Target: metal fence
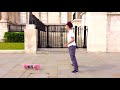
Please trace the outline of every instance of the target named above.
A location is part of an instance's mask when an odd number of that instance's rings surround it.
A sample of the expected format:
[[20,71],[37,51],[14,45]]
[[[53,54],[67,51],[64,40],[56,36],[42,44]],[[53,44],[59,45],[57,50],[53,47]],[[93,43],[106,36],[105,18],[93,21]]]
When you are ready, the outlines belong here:
[[24,25],[20,24],[22,25],[12,24],[8,24],[8,31],[11,32],[24,32],[24,30],[26,26],[27,25]]
[[87,41],[88,31],[88,27],[86,26],[81,27],[83,26],[81,26],[77,27],[76,25],[73,29],[73,30],[75,34],[75,41],[77,45],[78,48],[87,48]]
[[[63,45],[67,43],[67,33],[65,29],[65,25],[46,25],[45,27],[45,31],[47,32],[45,32],[38,30],[38,48],[63,48]],[[86,48],[87,46],[87,31],[88,31],[87,27],[83,27],[79,26],[81,27],[74,27],[73,30],[75,34],[75,41],[77,45],[78,48]]]

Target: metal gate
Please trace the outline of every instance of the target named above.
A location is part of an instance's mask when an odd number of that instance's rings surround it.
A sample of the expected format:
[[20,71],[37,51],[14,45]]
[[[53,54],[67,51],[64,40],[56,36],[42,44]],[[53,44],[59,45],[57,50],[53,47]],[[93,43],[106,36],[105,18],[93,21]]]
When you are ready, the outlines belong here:
[[[65,25],[47,25],[46,24],[45,29],[46,32],[39,30],[38,31],[38,48],[64,48],[63,45],[67,43],[67,33],[65,29]],[[87,26],[84,26],[83,29],[80,25],[80,27],[75,26],[73,29],[73,30],[75,34],[75,41],[77,45],[77,48],[87,48],[87,30],[88,32]]]

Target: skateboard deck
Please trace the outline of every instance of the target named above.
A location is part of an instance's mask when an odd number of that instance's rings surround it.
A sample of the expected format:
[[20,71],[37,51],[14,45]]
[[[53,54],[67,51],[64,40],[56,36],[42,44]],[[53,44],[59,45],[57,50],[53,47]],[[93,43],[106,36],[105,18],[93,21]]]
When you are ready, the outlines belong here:
[[40,65],[38,64],[23,64],[23,67],[26,69],[32,69],[39,70],[40,69]]

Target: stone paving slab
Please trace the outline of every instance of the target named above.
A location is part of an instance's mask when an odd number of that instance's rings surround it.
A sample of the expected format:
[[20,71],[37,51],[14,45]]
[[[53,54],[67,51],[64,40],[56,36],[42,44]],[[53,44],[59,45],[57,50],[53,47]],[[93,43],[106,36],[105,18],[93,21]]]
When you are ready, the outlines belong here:
[[20,72],[10,72],[8,73],[1,78],[21,78],[19,77],[23,74]]
[[11,68],[0,68],[0,78],[2,78],[5,74],[11,70]]
[[[88,52],[84,49],[77,49],[76,55],[79,67],[80,72],[76,74],[72,74],[71,72],[73,69],[68,52],[68,49],[42,49],[42,51],[38,51],[38,53],[36,54],[0,54],[0,77],[3,78],[120,78],[120,53],[96,53]],[[34,69],[29,70],[25,70],[22,66],[22,64],[30,64],[28,63],[35,64],[39,64],[41,65],[41,69],[39,70],[32,70]]]
[[11,54],[16,53],[14,54],[19,53],[21,53],[19,54],[24,53],[26,52],[23,50],[0,50],[0,53],[13,53]]
[[36,74],[32,74],[27,78],[48,78],[49,77],[48,74],[38,73],[34,73]]
[[71,73],[71,70],[70,70],[64,69],[66,70],[60,70],[59,69],[58,78],[77,78],[77,74],[75,74]]
[[33,74],[37,71],[30,69],[32,70],[27,70],[19,77],[22,78],[28,78],[30,74]]
[[20,78],[48,78],[48,74],[46,73],[44,73],[39,70],[29,69],[30,70],[26,70]]
[[49,76],[57,76],[58,74],[58,73],[57,69],[48,69],[44,71],[46,74],[49,74]]

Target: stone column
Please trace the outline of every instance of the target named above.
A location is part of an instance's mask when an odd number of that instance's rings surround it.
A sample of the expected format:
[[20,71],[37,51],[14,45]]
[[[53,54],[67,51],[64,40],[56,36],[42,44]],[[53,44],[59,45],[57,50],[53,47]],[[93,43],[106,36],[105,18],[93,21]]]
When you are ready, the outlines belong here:
[[7,22],[8,18],[8,16],[7,12],[1,12],[1,15],[2,17],[0,22]]
[[72,12],[67,12],[67,18],[68,16],[67,21],[67,22],[72,20]]
[[25,47],[25,53],[36,53],[37,51],[38,35],[37,30],[36,28],[35,30],[35,25],[33,24],[28,24],[27,23],[26,28],[24,31],[25,43],[24,41]]
[[60,12],[61,14],[60,20],[61,22],[59,23],[63,24],[66,24],[67,22],[68,17],[67,13],[69,12]]
[[1,16],[0,25],[0,41],[1,43],[4,36],[4,33],[7,32],[8,32],[7,22],[8,18],[8,16],[7,12],[1,12]]
[[26,12],[26,24],[29,24],[29,12]]
[[107,23],[107,12],[86,12],[86,24],[88,27],[88,31],[87,46],[87,51],[94,52],[106,52],[106,37]]
[[83,27],[86,26],[86,12],[83,12],[82,14],[81,12],[82,18],[81,26]]

